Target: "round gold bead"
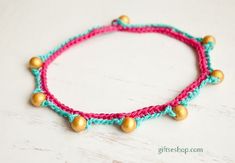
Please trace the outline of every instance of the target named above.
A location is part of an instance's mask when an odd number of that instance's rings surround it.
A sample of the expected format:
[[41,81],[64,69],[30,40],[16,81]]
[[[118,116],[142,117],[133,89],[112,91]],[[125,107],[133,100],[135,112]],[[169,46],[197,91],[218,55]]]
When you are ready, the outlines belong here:
[[135,119],[130,117],[126,117],[126,119],[125,117],[122,123],[121,128],[124,132],[128,133],[133,131],[136,127],[136,123]]
[[210,42],[215,44],[216,42],[215,38],[212,36],[210,35],[208,35],[204,37],[202,41],[203,44],[206,44]]
[[128,24],[130,23],[130,21],[129,17],[125,15],[121,15],[119,18],[123,23]]
[[187,109],[182,105],[178,105],[174,107],[173,106],[173,110],[176,115],[174,118],[174,119],[178,121],[183,120],[187,117],[188,113]]
[[224,79],[224,75],[222,71],[220,70],[214,70],[211,72],[211,76],[218,78],[220,81],[218,82],[222,82]]
[[30,59],[29,63],[29,67],[33,69],[37,69],[41,67],[43,63],[41,59],[38,57],[34,57]]
[[84,130],[85,130],[87,123],[86,119],[84,117],[80,116],[76,116],[73,121],[72,123],[71,121],[71,126],[74,131],[76,132],[80,132]]
[[40,104],[42,104],[45,99],[46,101],[46,95],[42,93],[38,92],[40,93],[36,93],[32,95],[31,102],[34,106],[38,107],[42,105]]

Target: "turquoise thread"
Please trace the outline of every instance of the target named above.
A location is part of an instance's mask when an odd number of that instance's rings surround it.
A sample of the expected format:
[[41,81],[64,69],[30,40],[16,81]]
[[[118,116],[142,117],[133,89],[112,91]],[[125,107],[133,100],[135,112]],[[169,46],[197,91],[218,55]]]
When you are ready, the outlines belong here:
[[[198,87],[188,94],[187,98],[186,98],[180,102],[182,105],[187,106],[188,102],[192,100],[193,98],[199,94],[201,88],[205,86],[208,83],[216,83],[219,81],[218,78],[212,77],[213,76],[208,76],[208,78],[207,78],[203,81],[202,82],[199,87]],[[149,114],[143,117],[139,118],[135,118],[136,122],[137,122],[137,126],[139,126],[141,122],[146,120],[156,118],[167,114],[172,117],[175,117],[176,115],[173,111],[171,106],[167,106],[164,111],[152,114]],[[43,102],[42,106],[46,107],[47,106],[57,113],[61,116],[69,119],[69,122],[72,122],[77,115],[75,114],[71,114],[64,111],[54,104],[54,103],[47,100]],[[111,120],[101,119],[91,118],[87,120],[87,128],[88,128],[93,124],[98,124],[111,125],[115,124],[120,125],[122,124],[123,118],[119,119],[115,118]]]
[[40,71],[37,69],[32,69],[31,71],[35,78],[35,88],[33,92],[34,93],[43,92],[41,88],[41,84]]
[[47,100],[45,100],[42,104],[43,107],[46,107],[47,106],[57,113],[61,116],[67,118],[68,118],[69,122],[71,123],[74,119],[74,118],[79,115],[75,114],[71,114],[64,111],[54,104],[54,103]]
[[[163,24],[144,24],[146,25],[140,24],[127,24],[122,21],[123,20],[117,19],[117,23],[124,27],[131,27],[129,28],[134,27],[161,27],[170,28],[174,30],[174,31],[182,34],[189,38],[192,38],[199,42],[202,42],[203,38],[195,37],[179,29],[169,25]],[[214,43],[210,42],[208,44],[204,45],[205,49],[205,53],[206,55],[208,68],[211,73],[213,70],[211,65],[211,61],[210,56],[209,54],[212,49],[213,51],[214,45]]]
[[89,127],[93,124],[99,124],[108,125],[112,125],[116,124],[117,125],[121,125],[123,121],[123,118],[120,119],[116,118],[110,120],[104,119],[89,118],[91,119],[87,120],[87,128],[91,128]]
[[[123,26],[124,27],[161,27],[170,28],[177,32],[178,32],[188,37],[188,38],[192,38],[200,42],[202,41],[202,38],[198,38],[191,35],[179,29],[169,25],[163,24],[132,24],[127,24],[123,22],[119,19],[117,19],[117,23]],[[85,31],[86,32],[81,33],[76,36],[74,36],[68,39],[59,45],[58,45],[52,50],[47,53],[47,54],[37,56],[43,61],[43,62],[47,60],[50,56],[58,50],[62,48],[64,45],[73,40],[83,36],[96,29],[101,27],[102,26],[98,26],[94,27]]]
[[199,96],[200,91],[205,85],[209,83],[211,84],[215,84],[219,82],[219,79],[212,76],[208,76],[205,80],[202,81],[200,85],[191,92],[189,92],[187,97],[180,102],[180,104],[186,107],[187,105],[188,107],[188,102],[195,98],[198,94]]
[[209,77],[209,83],[212,84],[216,84],[220,82],[220,79],[213,76],[209,76],[208,79]]
[[[50,108],[61,116],[67,118],[69,118],[68,119],[70,123],[73,122],[74,118],[79,115],[75,114],[71,114],[64,111],[54,104],[54,103],[47,100],[45,100],[42,104],[41,106],[44,107],[48,107]],[[172,117],[175,117],[176,115],[173,111],[171,106],[167,106],[164,111],[152,114],[150,114],[140,118],[135,118],[137,124],[137,128],[139,126],[141,122],[146,120],[156,118],[167,114]],[[121,125],[123,121],[123,118],[120,119],[116,118],[115,118],[111,120],[101,119],[91,118],[87,120],[87,128],[88,128],[93,124],[113,125],[115,124],[117,125]]]
[[[208,76],[205,80],[203,80],[201,84],[191,92],[188,95],[185,99],[180,102],[181,105],[187,106],[189,101],[190,101],[194,98],[200,93],[200,89],[204,87],[207,83],[215,84],[219,82],[219,79],[212,76]],[[137,124],[137,128],[139,126],[141,122],[146,120],[156,118],[167,114],[172,117],[175,117],[176,115],[173,111],[171,106],[167,106],[164,111],[152,114],[149,114],[143,117],[139,118],[135,118]],[[64,111],[54,104],[54,103],[47,100],[43,102],[42,105],[44,107],[48,106],[50,108],[54,111],[58,113],[59,115],[63,117],[68,118],[69,122],[71,123],[77,115],[78,114],[71,114]],[[111,120],[101,119],[91,118],[87,120],[87,127],[85,128],[89,128],[92,124],[98,124],[111,125],[115,124],[120,125],[122,124],[123,118],[119,119],[115,118]],[[33,69],[32,72],[33,73],[35,77],[40,79],[40,71],[38,70]],[[40,89],[41,91],[40,84],[40,80],[37,80],[37,88],[34,90]]]
[[214,46],[214,43],[208,42],[210,43],[208,43],[204,45],[206,58],[207,60],[207,65],[210,72],[214,71],[213,70],[212,66],[211,65],[210,51],[213,50]]
[[179,29],[169,25],[165,24],[127,24],[122,21],[123,20],[117,19],[117,21],[116,19],[117,23],[124,27],[131,27],[129,28],[134,27],[161,27],[170,28],[177,32],[178,32],[188,37],[188,38],[192,38],[198,41],[199,42],[203,41],[202,40],[202,38],[198,38],[191,35]]
[[102,26],[98,26],[94,27],[85,31],[85,32],[79,34],[68,39],[59,45],[57,45],[54,49],[50,51],[46,54],[38,56],[43,62],[44,62],[52,55],[57,51],[62,48],[69,42],[73,40],[83,36],[91,32],[96,29],[101,27]]
[[143,121],[159,117],[167,114],[172,117],[175,117],[176,115],[173,111],[171,106],[167,106],[164,111],[152,114],[149,114],[143,117],[139,118],[135,118],[137,125],[137,127],[139,127],[141,122],[143,122]]

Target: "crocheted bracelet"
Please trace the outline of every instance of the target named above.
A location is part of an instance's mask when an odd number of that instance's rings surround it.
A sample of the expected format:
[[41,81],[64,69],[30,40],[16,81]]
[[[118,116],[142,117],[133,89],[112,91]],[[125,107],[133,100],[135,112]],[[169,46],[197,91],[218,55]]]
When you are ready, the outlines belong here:
[[[70,38],[57,47],[46,54],[31,58],[29,62],[29,66],[35,78],[35,88],[31,100],[32,104],[37,107],[41,106],[50,108],[61,116],[67,118],[69,121],[73,130],[79,132],[84,130],[94,124],[98,124],[119,125],[124,132],[130,132],[140,125],[141,122],[146,120],[155,118],[164,115],[168,115],[172,117],[176,120],[182,120],[186,118],[188,113],[186,108],[190,100],[199,94],[201,88],[208,84],[216,84],[221,82],[224,78],[223,72],[219,70],[212,70],[210,59],[210,52],[213,48],[215,44],[215,40],[213,36],[206,36],[202,38],[198,37],[195,37],[176,28],[168,25],[160,24],[146,24],[142,25],[130,24],[127,16],[123,15],[112,21],[111,25],[94,27],[82,33]],[[88,113],[71,108],[60,102],[50,91],[47,85],[47,71],[48,67],[58,56],[71,47],[95,36],[115,31],[138,33],[160,33],[176,39],[194,48],[197,53],[198,59],[198,65],[200,70],[200,74],[195,81],[188,86],[176,97],[172,100],[164,104],[160,105],[150,106],[127,113]]]

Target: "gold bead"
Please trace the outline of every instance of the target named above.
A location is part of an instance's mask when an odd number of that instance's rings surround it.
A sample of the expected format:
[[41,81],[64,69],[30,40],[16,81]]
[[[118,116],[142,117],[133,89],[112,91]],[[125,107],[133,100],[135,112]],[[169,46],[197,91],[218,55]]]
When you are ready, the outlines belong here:
[[120,16],[119,18],[123,23],[128,24],[130,23],[130,20],[128,16],[124,15]]
[[80,132],[84,130],[85,130],[87,123],[86,119],[84,117],[80,116],[76,116],[71,124],[72,129],[76,132]]
[[218,82],[222,82],[224,79],[224,75],[222,71],[220,70],[214,70],[211,72],[211,76],[218,78],[220,81]]
[[202,41],[203,44],[206,44],[210,42],[215,44],[216,42],[215,38],[212,36],[210,35],[208,35],[204,37]]
[[41,67],[43,63],[41,59],[38,57],[34,57],[30,59],[29,63],[29,67],[33,69],[37,69]]
[[125,117],[122,123],[121,128],[124,132],[128,133],[133,131],[136,127],[136,123],[135,119],[130,117],[126,117],[126,119]]
[[181,120],[185,119],[187,117],[188,113],[187,109],[182,105],[178,105],[174,107],[173,106],[173,110],[176,115],[177,116],[173,118],[178,121]]
[[46,95],[42,93],[38,92],[40,93],[36,93],[32,95],[31,102],[34,106],[38,107],[42,105],[40,104],[42,104],[45,99],[46,101]]

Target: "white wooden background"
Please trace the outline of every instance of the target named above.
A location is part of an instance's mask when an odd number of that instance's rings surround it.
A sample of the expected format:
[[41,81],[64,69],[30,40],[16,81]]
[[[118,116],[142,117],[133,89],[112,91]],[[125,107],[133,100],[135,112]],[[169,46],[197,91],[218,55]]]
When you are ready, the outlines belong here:
[[[235,0],[189,0],[165,1],[149,0],[141,1],[127,0],[123,1],[109,0],[56,0],[0,0],[0,124],[0,162],[9,163],[21,162],[28,163],[57,162],[64,163],[111,162],[115,163],[130,162],[151,162],[172,163],[187,162],[230,163],[235,162],[234,148],[235,144],[235,103],[235,53],[234,49],[235,43]],[[206,86],[198,97],[188,105],[189,115],[187,120],[180,122],[176,122],[167,117],[151,120],[144,123],[131,134],[125,134],[113,126],[105,126],[97,125],[80,134],[72,132],[67,121],[47,108],[34,108],[28,102],[34,86],[33,77],[27,68],[28,59],[35,55],[44,54],[69,37],[79,33],[95,25],[109,24],[112,20],[122,14],[129,15],[133,23],[165,23],[173,25],[196,36],[211,34],[215,36],[217,40],[216,48],[212,51],[213,67],[224,70],[225,80],[221,85],[211,86]],[[48,74],[48,83],[51,90],[61,101],[70,106],[89,112],[113,112],[130,111],[150,105],[161,104],[173,98],[187,85],[195,79],[198,74],[195,53],[187,46],[166,36],[149,34],[141,35],[121,33],[113,33],[92,39],[68,51],[51,65]],[[172,147],[203,148],[204,153],[168,153],[158,154],[158,148],[163,146]]]

